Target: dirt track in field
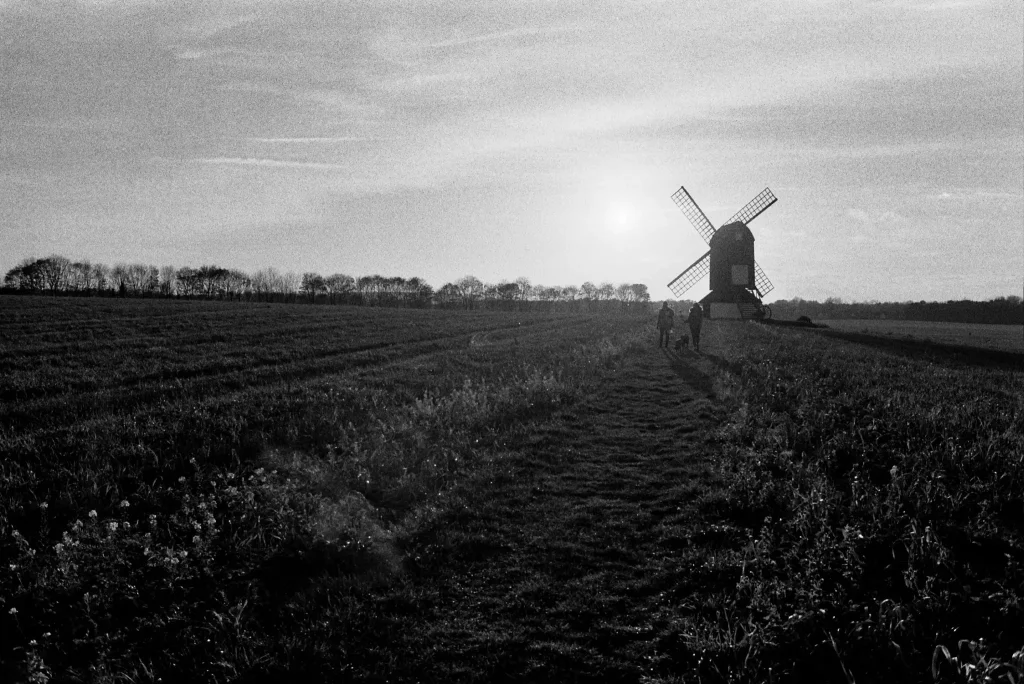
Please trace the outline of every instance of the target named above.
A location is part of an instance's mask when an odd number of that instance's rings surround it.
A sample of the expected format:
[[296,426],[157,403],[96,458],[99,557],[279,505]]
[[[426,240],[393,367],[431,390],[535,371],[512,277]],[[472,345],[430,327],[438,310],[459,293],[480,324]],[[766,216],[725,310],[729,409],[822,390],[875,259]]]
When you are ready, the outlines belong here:
[[723,409],[710,397],[712,382],[694,352],[662,351],[653,348],[633,357],[587,399],[533,435],[530,444],[495,468],[488,486],[474,486],[457,509],[419,531],[412,542],[410,580],[417,625],[377,644],[378,676],[401,681],[647,681],[696,666],[684,645],[687,617],[702,608],[688,603],[688,587],[699,581],[706,596],[709,582],[734,587],[737,578],[704,566],[708,549],[717,543],[699,523],[696,506],[712,483],[702,436],[723,418]]

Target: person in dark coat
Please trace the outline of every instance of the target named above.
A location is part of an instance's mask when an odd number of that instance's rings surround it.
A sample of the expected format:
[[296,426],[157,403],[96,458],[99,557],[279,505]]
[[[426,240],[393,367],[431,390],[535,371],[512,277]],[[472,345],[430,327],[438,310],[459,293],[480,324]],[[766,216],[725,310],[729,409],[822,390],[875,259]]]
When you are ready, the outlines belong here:
[[693,344],[694,350],[699,352],[700,340],[700,335],[703,319],[703,311],[699,303],[695,303],[689,311],[688,318],[688,322],[691,334],[691,339]]
[[659,348],[663,346],[667,348],[669,345],[670,332],[674,324],[674,312],[669,306],[667,300],[663,305],[662,309],[659,311],[657,325],[659,332]]

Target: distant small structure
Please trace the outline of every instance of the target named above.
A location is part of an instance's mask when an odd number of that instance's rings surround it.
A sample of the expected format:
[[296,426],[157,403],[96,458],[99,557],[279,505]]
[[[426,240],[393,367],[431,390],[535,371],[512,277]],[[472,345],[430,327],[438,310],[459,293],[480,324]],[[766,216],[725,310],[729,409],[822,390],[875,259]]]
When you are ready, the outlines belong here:
[[709,276],[709,293],[700,302],[709,318],[755,319],[762,320],[771,317],[771,309],[761,301],[774,287],[754,259],[754,237],[747,224],[778,200],[767,187],[716,231],[711,223],[683,186],[671,196],[675,203],[710,247],[709,251],[692,264],[667,285],[678,299],[705,276]]

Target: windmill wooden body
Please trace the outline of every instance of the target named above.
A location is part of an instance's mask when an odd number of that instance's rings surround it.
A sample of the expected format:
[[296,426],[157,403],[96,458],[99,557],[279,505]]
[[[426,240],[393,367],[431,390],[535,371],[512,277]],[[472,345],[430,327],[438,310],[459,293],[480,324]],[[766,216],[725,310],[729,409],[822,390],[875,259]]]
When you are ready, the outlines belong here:
[[671,198],[711,248],[667,285],[678,299],[702,279],[708,275],[710,293],[700,300],[709,318],[759,319],[770,318],[770,308],[761,301],[774,287],[754,259],[754,237],[748,226],[750,222],[778,200],[767,187],[716,231],[714,227],[683,186]]

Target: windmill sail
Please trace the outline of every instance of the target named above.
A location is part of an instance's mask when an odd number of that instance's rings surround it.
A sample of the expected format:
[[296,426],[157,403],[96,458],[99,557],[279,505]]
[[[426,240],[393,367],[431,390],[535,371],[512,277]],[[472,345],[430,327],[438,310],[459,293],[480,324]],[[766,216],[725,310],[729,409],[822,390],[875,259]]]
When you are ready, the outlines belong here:
[[766,188],[749,202],[723,225],[727,225],[736,222],[740,222],[747,224],[759,215],[778,200],[768,187]]
[[675,297],[679,298],[695,284],[709,274],[710,270],[710,251],[708,251],[667,285]]
[[755,261],[755,285],[759,293],[762,298],[770,292],[774,287],[759,265]]
[[697,231],[708,244],[711,237],[715,232],[714,227],[703,212],[694,201],[683,186],[671,196],[675,203]]

